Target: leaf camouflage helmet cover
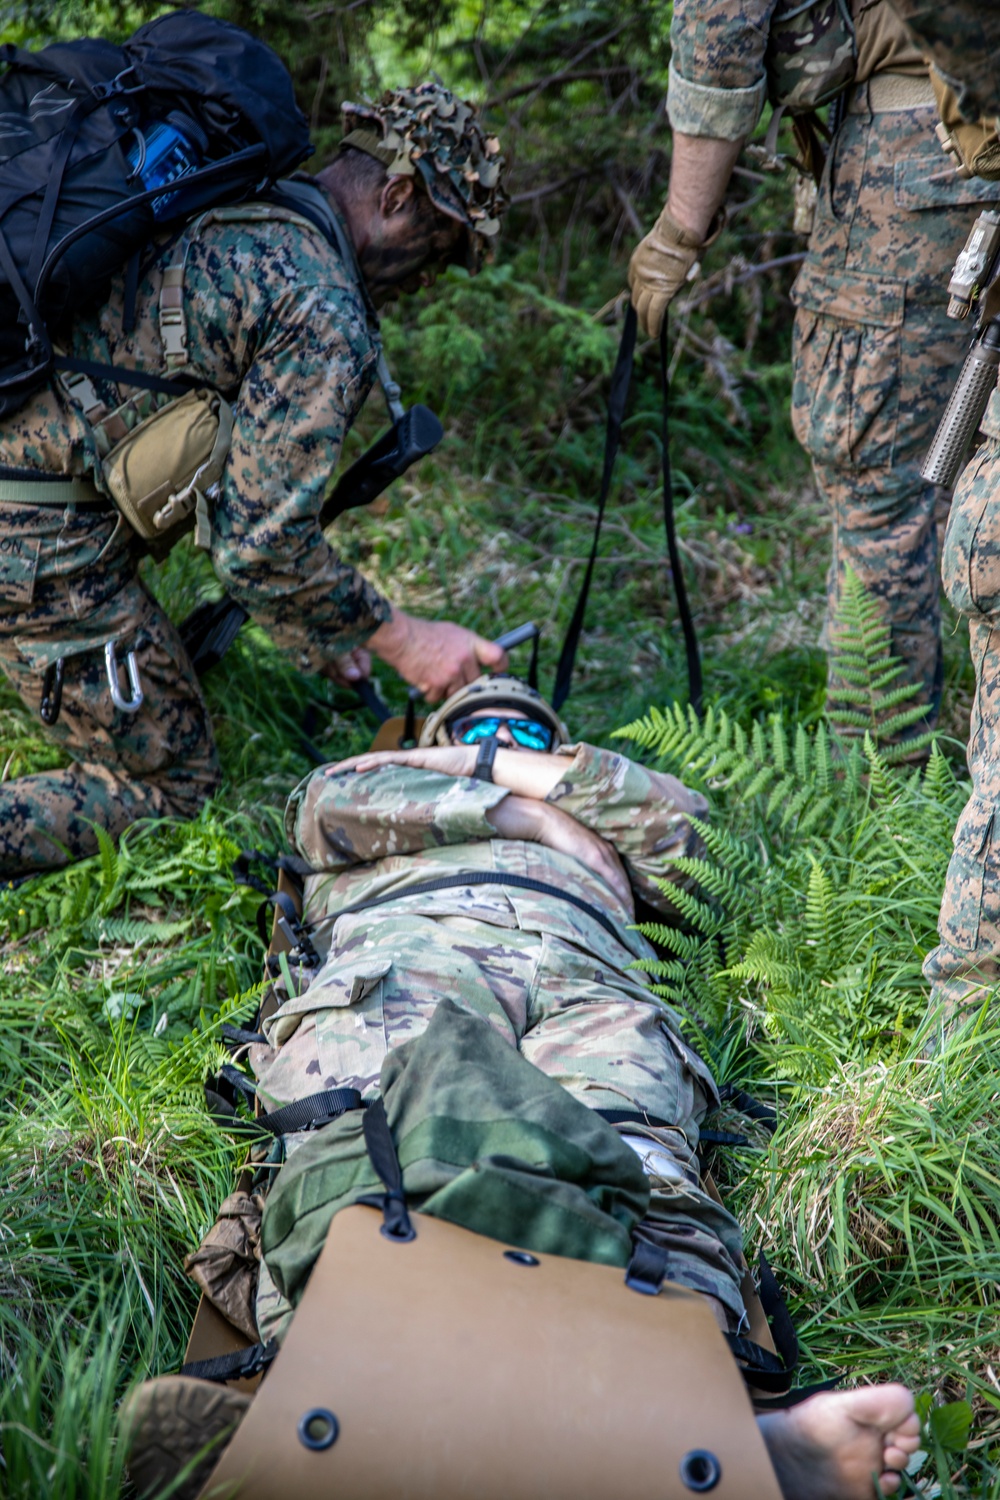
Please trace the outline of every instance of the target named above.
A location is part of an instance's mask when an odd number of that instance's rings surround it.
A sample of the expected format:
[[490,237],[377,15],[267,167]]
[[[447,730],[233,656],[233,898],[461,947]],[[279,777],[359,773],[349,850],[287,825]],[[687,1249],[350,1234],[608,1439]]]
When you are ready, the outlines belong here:
[[472,104],[460,100],[439,81],[426,81],[407,89],[387,90],[378,102],[345,103],[342,107],[347,132],[340,147],[360,149],[380,161],[391,175],[420,176],[435,207],[467,228],[467,270],[475,275],[499,230],[501,217],[508,203],[501,182],[504,160],[497,137],[485,134]]

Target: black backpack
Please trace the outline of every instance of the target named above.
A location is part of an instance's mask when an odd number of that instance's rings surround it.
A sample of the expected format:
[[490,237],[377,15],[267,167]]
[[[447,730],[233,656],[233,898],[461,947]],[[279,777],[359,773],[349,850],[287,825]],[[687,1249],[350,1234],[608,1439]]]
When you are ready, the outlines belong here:
[[312,150],[306,120],[296,103],[289,73],[274,51],[237,27],[195,11],[182,10],[144,24],[123,47],[95,38],[53,44],[34,54],[6,44],[0,52],[0,178],[0,419],[18,408],[58,365],[50,342],[74,311],[99,305],[107,295],[111,276],[130,261],[136,278],[139,253],[156,233],[215,204],[239,200],[297,167]]

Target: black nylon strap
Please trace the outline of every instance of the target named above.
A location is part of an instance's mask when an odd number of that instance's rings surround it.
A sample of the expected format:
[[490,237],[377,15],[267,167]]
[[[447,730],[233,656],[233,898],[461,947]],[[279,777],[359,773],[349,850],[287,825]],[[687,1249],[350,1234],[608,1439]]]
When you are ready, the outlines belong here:
[[787,1391],[790,1381],[790,1373],[779,1357],[748,1338],[726,1332],[724,1337],[748,1384],[769,1393],[781,1394]]
[[632,1123],[654,1127],[677,1128],[676,1121],[671,1122],[646,1112],[623,1109],[599,1109],[594,1112],[601,1116],[605,1121],[611,1124]]
[[685,645],[690,705],[699,716],[702,710],[702,673],[697,638],[691,614],[676,536],[669,444],[669,391],[667,345],[667,316],[665,312],[660,337],[660,361],[663,401],[662,436],[663,503],[664,523],[668,553],[677,605]]
[[799,1361],[799,1350],[797,1336],[784,1298],[765,1255],[761,1250],[758,1257],[760,1303],[768,1320],[777,1353],[766,1350],[748,1338],[731,1334],[725,1335],[734,1356],[741,1364],[747,1383],[759,1390],[779,1396],[786,1394]]
[[760,1300],[770,1324],[775,1344],[786,1371],[790,1373],[797,1367],[799,1360],[799,1349],[797,1335],[783,1294],[764,1253],[760,1251],[758,1256],[759,1286]]
[[[558,663],[551,702],[558,712],[569,695],[576,654],[585,617],[602,524],[619,446],[630,385],[636,339],[637,321],[634,308],[629,303],[610,387],[602,478],[591,549],[583,580]],[[686,590],[676,534],[669,450],[669,393],[667,351],[667,319],[665,314],[660,337],[660,362],[663,398],[662,446],[663,512],[668,556],[685,646],[690,704],[700,714],[702,705],[702,674],[697,639]]]
[[576,654],[583,625],[604,514],[613,476],[614,465],[620,443],[622,426],[631,380],[637,329],[635,309],[629,303],[609,393],[604,458],[600,492],[591,549],[577,601],[561,652],[551,699],[552,706],[558,712],[569,694]]
[[52,353],[45,328],[44,321],[30,293],[21,276],[15,260],[2,230],[0,228],[0,266],[17,298],[23,318],[29,328],[29,336],[38,342],[43,354],[47,357]]
[[720,1098],[723,1102],[731,1102],[735,1109],[749,1118],[760,1123],[772,1133],[777,1129],[777,1115],[774,1108],[757,1100],[751,1095],[731,1084],[726,1084],[719,1090]]
[[633,1243],[633,1249],[625,1274],[625,1283],[628,1288],[644,1295],[658,1295],[666,1278],[668,1269],[668,1254],[663,1248],[641,1239],[636,1239]]
[[233,1051],[247,1045],[260,1044],[266,1044],[266,1038],[262,1032],[235,1026],[229,1023],[224,1023],[221,1028],[222,1041]]
[[735,1147],[742,1147],[751,1144],[746,1136],[735,1133],[699,1128],[699,1145],[713,1145]]
[[624,942],[613,920],[594,905],[560,888],[529,877],[498,871],[474,871],[421,882],[387,894],[347,906],[329,914],[323,921],[335,922],[342,916],[356,913],[416,896],[464,886],[495,885],[526,889],[557,898],[576,907],[596,921],[619,943]]
[[245,1349],[203,1360],[189,1362],[182,1366],[180,1373],[185,1376],[216,1382],[251,1378],[264,1371],[276,1357],[279,1347],[278,1340],[271,1340],[268,1344],[258,1343]]
[[267,928],[267,913],[269,907],[274,906],[280,913],[277,925],[290,945],[296,960],[309,968],[319,967],[321,960],[300,920],[295,904],[286,892],[276,891],[267,896],[257,909],[256,920],[258,932],[262,942],[267,946],[270,940]]
[[493,783],[493,769],[495,757],[500,743],[495,734],[481,741],[478,752],[473,772],[473,778],[487,783]]
[[314,1129],[347,1112],[366,1107],[358,1090],[348,1088],[339,1089],[317,1093],[295,1101],[275,1111],[256,1116],[254,1124],[274,1137]]
[[59,195],[71,152],[84,116],[94,109],[100,101],[92,95],[88,98],[78,98],[72,105],[55,148],[30,254],[27,270],[27,283],[37,293],[37,282],[44,260],[50,232],[54,219]]
[[180,380],[152,375],[142,371],[69,356],[57,356],[54,362],[55,368],[86,375],[92,378],[109,380],[120,385],[129,385],[166,394],[181,396],[198,387],[204,387],[206,383],[202,380]]
[[366,1110],[363,1121],[364,1138],[372,1165],[387,1189],[382,1198],[374,1200],[367,1196],[358,1201],[381,1207],[384,1221],[380,1231],[387,1237],[402,1242],[412,1241],[416,1236],[407,1209],[400,1165],[388,1123],[383,1099],[379,1096]]

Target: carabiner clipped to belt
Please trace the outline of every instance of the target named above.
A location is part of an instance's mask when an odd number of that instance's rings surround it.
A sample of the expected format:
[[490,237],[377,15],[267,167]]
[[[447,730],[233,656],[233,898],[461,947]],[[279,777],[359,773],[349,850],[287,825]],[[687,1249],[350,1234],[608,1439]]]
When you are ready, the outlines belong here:
[[51,728],[57,721],[60,713],[65,669],[65,659],[61,657],[48,665],[44,676],[39,711],[40,719]]
[[137,714],[143,703],[143,694],[137,661],[134,649],[126,653],[124,664],[127,672],[131,694],[131,698],[126,700],[122,694],[119,677],[119,663],[116,656],[116,641],[109,641],[105,646],[105,658],[106,672],[110,696],[114,706],[122,712],[130,714]]

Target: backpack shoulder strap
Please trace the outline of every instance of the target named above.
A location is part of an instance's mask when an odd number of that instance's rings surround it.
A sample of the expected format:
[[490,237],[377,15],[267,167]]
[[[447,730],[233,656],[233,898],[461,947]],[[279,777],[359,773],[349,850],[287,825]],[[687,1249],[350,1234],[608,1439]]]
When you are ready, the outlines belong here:
[[210,224],[273,221],[292,223],[311,232],[319,231],[340,257],[364,304],[369,331],[380,350],[380,378],[391,406],[393,395],[398,402],[399,386],[390,394],[391,379],[382,359],[378,317],[366,286],[348,232],[324,192],[307,178],[281,180],[273,186],[262,200],[209,209],[193,220],[177,243],[175,253],[164,273],[159,300],[158,321],[167,365],[171,373],[182,368],[189,360],[187,323],[184,306],[184,280],[187,257],[192,244]]

